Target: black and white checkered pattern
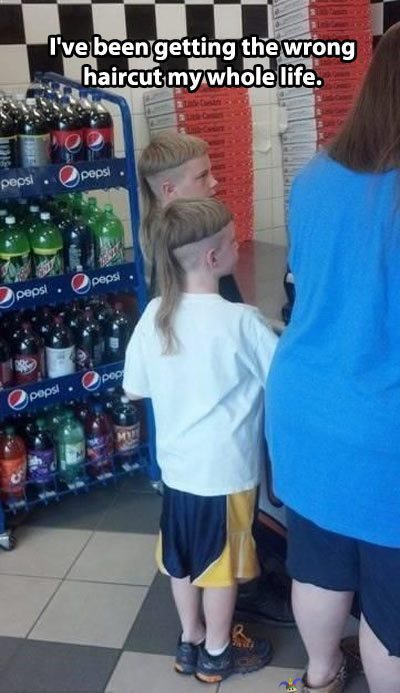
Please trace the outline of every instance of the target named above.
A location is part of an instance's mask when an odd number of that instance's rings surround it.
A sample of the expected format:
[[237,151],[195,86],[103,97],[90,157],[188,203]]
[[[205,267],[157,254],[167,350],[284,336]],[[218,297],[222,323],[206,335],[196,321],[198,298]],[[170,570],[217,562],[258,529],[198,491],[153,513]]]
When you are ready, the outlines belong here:
[[[179,0],[169,3],[164,0],[124,0],[109,1],[97,0],[79,0],[71,4],[71,0],[48,0],[42,3],[22,0],[15,0],[16,4],[8,4],[6,0],[0,7],[0,55],[9,56],[6,47],[23,47],[15,54],[23,61],[26,72],[22,80],[21,65],[18,71],[18,82],[28,82],[35,70],[50,70],[70,76],[76,76],[77,62],[89,62],[98,69],[106,69],[112,64],[125,71],[133,66],[135,59],[106,57],[94,59],[66,59],[61,56],[49,58],[47,54],[47,39],[49,34],[62,34],[66,40],[89,40],[94,33],[106,39],[155,40],[205,35],[211,38],[240,38],[245,35],[256,33],[261,37],[272,36],[272,25],[271,0],[262,3],[258,0],[209,0],[202,3]],[[178,58],[164,66],[183,70],[188,67],[188,58]],[[217,67],[217,63],[212,64],[208,61],[207,67]],[[234,67],[242,67],[237,62]]]

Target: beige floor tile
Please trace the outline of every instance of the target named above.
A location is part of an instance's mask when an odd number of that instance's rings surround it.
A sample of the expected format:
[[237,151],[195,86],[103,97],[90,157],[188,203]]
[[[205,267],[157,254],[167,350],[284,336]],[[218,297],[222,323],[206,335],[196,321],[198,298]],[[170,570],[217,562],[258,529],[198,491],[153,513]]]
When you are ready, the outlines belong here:
[[115,670],[106,688],[105,693],[200,693],[205,690],[209,693],[217,693],[217,685],[207,685],[197,682],[195,678],[179,675],[173,671],[173,658],[166,656],[124,652],[121,657]]
[[102,582],[107,582],[137,585],[150,585],[156,573],[155,554],[156,537],[151,535],[105,532],[96,532],[90,540],[81,555],[66,578]]
[[91,535],[91,531],[48,528],[44,528],[24,526],[18,529],[16,534],[18,541],[17,550],[2,554],[0,565],[0,574],[8,574],[32,576],[63,578]]
[[[25,637],[34,624],[59,585],[59,581],[51,579],[16,576],[0,575],[0,636]],[[3,553],[1,559],[5,558]]]
[[283,681],[288,681],[289,676],[294,679],[301,676],[304,671],[294,669],[268,666],[260,671],[244,675],[234,675],[221,684],[219,689],[219,693],[256,693],[285,693],[285,686],[278,685]]
[[122,647],[124,642],[140,608],[147,591],[145,587],[134,587],[122,585],[109,585],[94,583],[69,581],[63,583],[59,591],[44,612],[30,635],[31,639],[116,648]]

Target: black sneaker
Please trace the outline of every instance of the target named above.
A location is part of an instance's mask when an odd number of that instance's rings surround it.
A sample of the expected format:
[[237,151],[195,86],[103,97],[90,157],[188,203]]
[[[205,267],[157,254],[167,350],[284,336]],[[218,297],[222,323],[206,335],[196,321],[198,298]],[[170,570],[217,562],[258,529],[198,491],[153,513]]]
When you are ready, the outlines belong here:
[[197,645],[187,642],[182,642],[180,637],[177,647],[174,667],[175,671],[181,674],[190,675],[194,674],[196,670],[199,650],[202,645]]
[[244,674],[256,671],[266,666],[271,661],[273,654],[273,650],[269,641],[263,638],[251,638],[245,634],[243,625],[238,624],[233,627],[232,636],[233,664],[235,673],[240,673]]
[[217,683],[229,677],[234,672],[233,655],[233,648],[231,644],[229,644],[222,654],[212,657],[202,645],[199,649],[196,672],[195,676],[200,681],[207,683]]
[[291,607],[290,592],[290,584],[280,576],[273,573],[266,577],[261,577],[239,586],[235,612],[235,618],[247,622],[258,621],[286,627],[295,627],[295,621]]

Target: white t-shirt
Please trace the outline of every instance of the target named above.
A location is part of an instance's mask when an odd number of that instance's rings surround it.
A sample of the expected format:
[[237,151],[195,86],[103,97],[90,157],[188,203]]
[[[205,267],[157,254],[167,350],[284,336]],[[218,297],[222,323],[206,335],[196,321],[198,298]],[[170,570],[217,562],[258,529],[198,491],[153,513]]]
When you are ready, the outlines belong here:
[[184,293],[174,317],[174,328],[180,344],[178,354],[162,355],[162,341],[155,327],[155,315],[160,304],[160,298],[153,299],[146,308],[134,331],[127,348],[123,386],[128,394],[151,398],[155,414],[157,458],[165,484],[171,488],[202,496],[224,495],[251,489],[259,483],[260,462],[263,456],[263,399],[265,382],[277,340],[275,335],[258,309],[244,304],[227,302],[217,294],[192,294]]

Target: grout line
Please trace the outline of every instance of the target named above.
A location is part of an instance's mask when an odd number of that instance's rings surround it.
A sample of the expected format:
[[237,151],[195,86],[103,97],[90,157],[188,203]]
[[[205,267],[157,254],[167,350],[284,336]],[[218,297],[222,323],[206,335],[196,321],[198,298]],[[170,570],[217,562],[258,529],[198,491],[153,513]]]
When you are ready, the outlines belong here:
[[63,581],[70,583],[72,582],[85,584],[89,584],[117,586],[137,587],[142,588],[150,588],[152,584],[153,580],[147,584],[139,583],[117,582],[111,582],[103,580],[99,580],[76,578],[67,578]]
[[[39,621],[41,617],[49,605],[60,589],[65,580],[65,578],[72,566],[70,568],[66,573],[63,578],[60,579],[60,582],[57,588],[50,598],[46,603],[44,607],[26,635],[24,639],[28,639],[33,630]],[[86,547],[91,538],[95,531],[92,531],[89,536],[86,542],[83,546],[77,557],[73,562],[73,566],[77,559],[81,554]]]

